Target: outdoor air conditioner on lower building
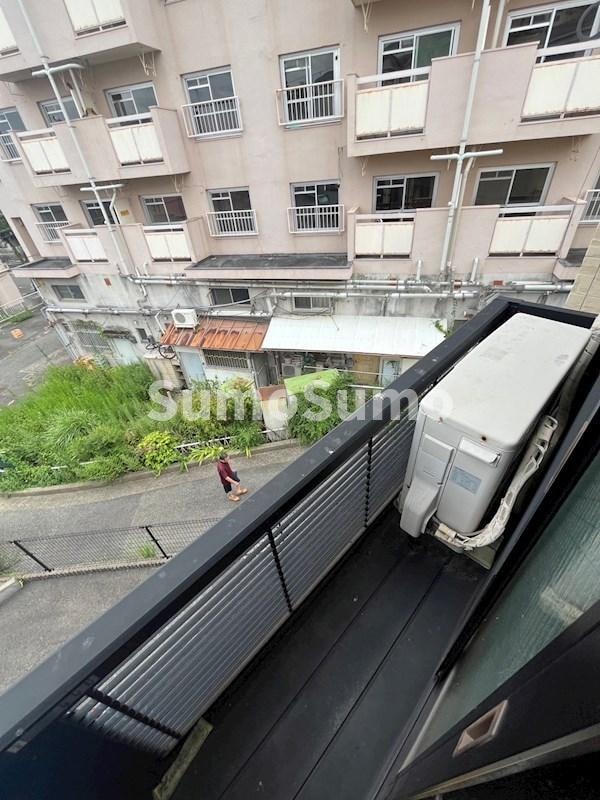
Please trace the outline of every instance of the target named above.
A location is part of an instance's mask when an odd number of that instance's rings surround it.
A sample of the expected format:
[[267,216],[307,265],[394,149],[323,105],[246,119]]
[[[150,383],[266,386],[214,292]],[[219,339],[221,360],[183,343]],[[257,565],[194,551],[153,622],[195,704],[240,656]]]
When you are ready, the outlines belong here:
[[176,309],[171,312],[173,321],[176,327],[183,328],[194,328],[198,323],[198,319],[196,311],[193,309]]
[[302,367],[299,365],[291,363],[283,363],[281,369],[282,377],[287,378],[294,377],[298,376],[302,374]]
[[[549,404],[586,347],[590,337],[590,330],[525,314],[516,314],[464,357],[420,402],[402,498],[401,528],[416,538],[429,527],[436,536],[452,546],[458,541],[466,551],[476,541],[487,543],[496,539],[487,535],[490,525],[495,524],[501,510],[505,525],[513,505],[501,505],[509,496],[507,484],[522,475],[529,453],[537,457],[536,447],[547,447],[557,423],[548,413]],[[485,538],[478,529],[486,524]],[[520,482],[525,485],[529,475]]]

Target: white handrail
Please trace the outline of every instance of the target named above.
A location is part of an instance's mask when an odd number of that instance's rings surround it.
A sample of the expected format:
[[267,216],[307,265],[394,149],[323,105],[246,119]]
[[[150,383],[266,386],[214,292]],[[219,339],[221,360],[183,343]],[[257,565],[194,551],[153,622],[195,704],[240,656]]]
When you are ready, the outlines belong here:
[[185,104],[182,108],[187,135],[191,138],[213,137],[230,133],[240,133],[243,129],[239,98],[233,94],[232,96],[218,99]]
[[[585,42],[581,42],[544,48],[540,48],[537,52],[537,57],[542,57],[565,54],[576,52],[584,52],[588,50],[600,49],[600,39],[595,39]],[[545,62],[552,65],[555,62]]]
[[44,128],[46,129],[29,130],[21,132],[16,132],[19,139],[24,140],[29,138],[42,137],[53,137],[56,135],[54,129],[50,128]]
[[341,119],[344,114],[344,96],[342,79],[333,80],[288,87],[276,90],[278,121],[280,125],[303,125],[323,121]]
[[327,233],[335,233],[344,231],[344,206],[340,204],[327,204],[329,205],[306,206],[299,206],[287,207],[289,232],[293,234]]
[[412,222],[415,218],[415,211],[409,211],[399,210],[397,211],[385,211],[366,214],[356,214],[355,218],[357,222],[375,222],[396,221],[402,217],[401,221]]
[[215,237],[256,235],[258,231],[256,213],[254,209],[242,209],[244,210],[222,211],[215,211],[207,212],[207,222],[210,236]]
[[504,206],[500,206],[500,213],[521,214],[544,213],[570,213],[573,209],[574,205],[553,205],[543,206],[539,205],[519,206],[506,205]]
[[145,113],[121,116],[106,119],[106,124],[109,126],[122,126],[127,123],[136,124],[142,122],[152,122],[152,117],[151,112],[143,112]]
[[40,231],[44,242],[52,244],[61,243],[60,237],[57,231],[60,228],[64,228],[72,224],[68,221],[55,221],[41,222],[42,221],[36,223],[36,225]]
[[412,77],[424,75],[429,75],[431,71],[431,67],[422,67],[424,68],[419,68],[372,75],[361,77],[356,80],[357,85],[361,85],[399,79],[407,77]]
[[183,221],[179,223],[164,223],[152,225],[143,225],[142,227],[144,232],[180,232],[184,231],[185,223],[187,221]]
[[588,222],[591,221],[600,221],[600,188],[589,190],[586,194],[587,203],[582,220]]

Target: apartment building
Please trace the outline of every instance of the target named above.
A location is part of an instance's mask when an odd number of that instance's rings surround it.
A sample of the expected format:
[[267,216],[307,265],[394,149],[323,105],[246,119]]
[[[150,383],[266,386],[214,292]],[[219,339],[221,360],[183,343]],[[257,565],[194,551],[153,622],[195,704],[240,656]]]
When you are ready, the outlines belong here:
[[[600,217],[600,8],[593,0],[443,0],[408,3],[391,0],[129,0],[0,0],[0,207],[30,260],[18,270],[35,281],[60,336],[73,355],[92,353],[120,363],[160,354],[159,341],[174,348],[188,382],[216,368],[220,375],[247,373],[263,385],[306,369],[333,366],[358,370],[366,382],[381,383],[403,371],[441,339],[444,328],[468,319],[494,292],[563,304]],[[262,333],[249,352],[245,333],[259,321]]]

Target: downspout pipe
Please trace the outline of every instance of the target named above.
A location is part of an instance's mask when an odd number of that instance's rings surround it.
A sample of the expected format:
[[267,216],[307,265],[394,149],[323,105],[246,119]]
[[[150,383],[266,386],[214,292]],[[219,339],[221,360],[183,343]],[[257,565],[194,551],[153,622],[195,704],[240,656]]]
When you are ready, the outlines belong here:
[[74,145],[82,164],[94,196],[99,205],[103,218],[111,236],[119,261],[119,269],[122,275],[128,273],[126,263],[114,229],[103,204],[103,200],[79,142],[74,126],[68,115],[55,79],[55,73],[76,68],[81,69],[81,65],[73,63],[67,64],[63,66],[51,67],[48,57],[44,53],[39,39],[24,4],[23,0],[16,0],[25,21],[38,55],[43,66],[42,70],[35,70],[31,75],[36,76],[44,75],[48,80],[60,109]]

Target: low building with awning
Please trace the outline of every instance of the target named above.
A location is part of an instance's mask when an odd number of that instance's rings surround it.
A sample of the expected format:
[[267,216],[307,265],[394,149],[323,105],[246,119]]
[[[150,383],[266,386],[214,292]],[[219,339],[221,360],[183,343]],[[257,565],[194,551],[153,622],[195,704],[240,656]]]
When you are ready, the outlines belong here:
[[437,320],[431,318],[325,315],[315,315],[309,318],[290,318],[276,317],[272,319],[262,345],[264,350],[275,352],[281,380],[313,369],[318,370],[332,368],[352,371],[360,383],[385,385],[407,369],[444,339],[444,330]]
[[206,379],[224,381],[234,377],[240,377],[254,382],[257,387],[269,384],[270,378],[263,343],[269,325],[268,321],[248,319],[215,317],[205,317],[200,319],[195,327],[185,328],[169,325],[161,339],[161,344],[172,347],[177,354],[188,386]]

